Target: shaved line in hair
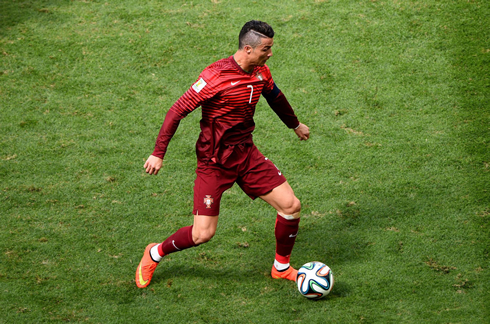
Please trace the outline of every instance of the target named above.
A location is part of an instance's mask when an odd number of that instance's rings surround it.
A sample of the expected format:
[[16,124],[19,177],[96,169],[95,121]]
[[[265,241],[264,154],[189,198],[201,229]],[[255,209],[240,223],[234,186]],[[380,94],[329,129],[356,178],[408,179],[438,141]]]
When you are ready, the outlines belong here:
[[243,49],[246,45],[248,45],[255,49],[257,46],[261,44],[261,39],[264,38],[269,38],[269,37],[261,33],[254,30],[250,30],[245,34],[241,40],[240,44],[239,49]]

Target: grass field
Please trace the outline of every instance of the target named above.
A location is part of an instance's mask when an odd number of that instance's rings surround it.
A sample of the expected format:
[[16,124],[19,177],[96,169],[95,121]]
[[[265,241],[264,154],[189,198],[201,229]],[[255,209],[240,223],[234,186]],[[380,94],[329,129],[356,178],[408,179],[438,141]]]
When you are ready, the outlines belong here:
[[[416,0],[204,1],[122,1],[0,0],[0,323],[86,322],[91,323],[422,323],[489,323],[490,298],[490,2],[481,0],[460,1]],[[208,244],[165,257],[148,289],[136,289],[133,275],[147,243],[161,241],[192,220],[192,188],[196,161],[193,147],[199,131],[200,110],[184,119],[171,143],[160,175],[148,176],[141,167],[150,153],[167,110],[207,65],[236,51],[239,28],[250,19],[266,20],[276,30],[274,57],[268,62],[276,82],[289,99],[301,121],[311,127],[311,140],[302,143],[283,125],[263,100],[257,105],[255,143],[286,175],[303,205],[300,231],[292,257],[293,267],[317,259],[331,266],[337,281],[331,294],[317,303],[301,297],[292,282],[273,281],[269,275],[274,255],[274,211],[262,201],[252,201],[235,186],[224,195],[217,236]]]

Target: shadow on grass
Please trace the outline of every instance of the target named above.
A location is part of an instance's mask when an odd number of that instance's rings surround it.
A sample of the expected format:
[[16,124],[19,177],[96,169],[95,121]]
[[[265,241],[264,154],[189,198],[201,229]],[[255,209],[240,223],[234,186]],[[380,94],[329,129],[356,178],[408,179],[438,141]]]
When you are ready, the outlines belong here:
[[[267,272],[253,271],[249,269],[224,267],[220,268],[206,266],[205,264],[186,268],[185,263],[180,263],[168,266],[162,263],[164,269],[156,270],[150,287],[167,289],[173,289],[189,279],[194,281],[196,280],[202,280],[202,285],[198,289],[206,289],[212,283],[226,286],[226,290],[230,289],[229,285],[233,285],[242,286],[246,289],[251,286],[264,286],[279,290],[286,286],[291,286],[294,290],[296,287],[296,283],[283,280],[272,279]],[[332,290],[328,298],[321,299],[324,301],[334,298],[339,298],[348,296],[352,290],[348,283],[340,281],[336,281]],[[133,282],[134,288],[137,287]]]
[[367,215],[363,215],[359,209],[355,208],[338,209],[334,214],[312,215],[314,216],[307,215],[303,219],[295,247],[294,254],[296,258],[300,257],[303,262],[316,261],[320,261],[330,266],[333,270],[344,262],[349,262],[367,258],[369,244],[364,237],[363,232],[371,230],[365,227],[359,228],[358,223],[366,223],[363,219]]
[[56,6],[56,7],[69,5],[70,2],[62,1],[26,1],[20,2],[8,0],[0,0],[0,35],[10,28],[23,23],[28,20],[40,18],[44,19],[47,17],[53,16],[53,11],[50,7]]

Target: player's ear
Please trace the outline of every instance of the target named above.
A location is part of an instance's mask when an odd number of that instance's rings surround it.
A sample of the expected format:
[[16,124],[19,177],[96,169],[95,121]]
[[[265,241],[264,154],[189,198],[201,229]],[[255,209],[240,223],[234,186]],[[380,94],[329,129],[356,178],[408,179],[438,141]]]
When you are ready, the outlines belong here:
[[250,54],[253,48],[249,45],[245,45],[243,49],[244,49],[244,51],[248,54]]

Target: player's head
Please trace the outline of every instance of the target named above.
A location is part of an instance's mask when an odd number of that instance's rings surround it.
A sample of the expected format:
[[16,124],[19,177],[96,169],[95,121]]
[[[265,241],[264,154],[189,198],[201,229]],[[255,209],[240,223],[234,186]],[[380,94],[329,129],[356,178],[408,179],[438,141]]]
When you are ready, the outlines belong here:
[[271,26],[264,22],[253,20],[246,23],[241,30],[239,37],[239,49],[237,52],[241,57],[242,63],[249,67],[258,66],[264,66],[269,58],[272,56],[272,51],[274,32]]
[[241,30],[239,36],[239,49],[243,50],[246,45],[248,45],[255,49],[261,42],[263,38],[274,38],[274,32],[271,26],[264,22],[255,20],[251,20],[244,25]]

